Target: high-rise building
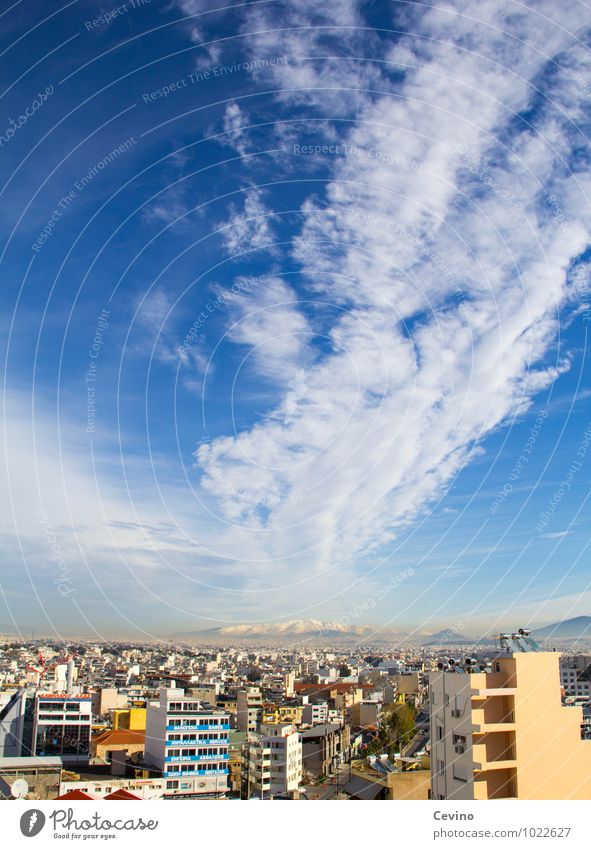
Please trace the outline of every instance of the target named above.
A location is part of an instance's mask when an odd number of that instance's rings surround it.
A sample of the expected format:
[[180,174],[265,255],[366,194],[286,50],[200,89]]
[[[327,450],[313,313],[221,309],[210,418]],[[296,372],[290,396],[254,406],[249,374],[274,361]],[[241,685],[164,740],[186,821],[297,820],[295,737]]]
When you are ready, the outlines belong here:
[[302,744],[299,735],[293,725],[280,723],[272,724],[261,723],[260,733],[250,733],[249,738],[248,779],[248,796],[257,796],[261,799],[290,794],[297,790],[302,780]]
[[591,799],[591,740],[582,739],[582,708],[562,705],[558,653],[531,650],[532,641],[528,642],[519,635],[504,636],[504,651],[494,656],[483,671],[474,663],[452,665],[430,674],[431,790],[433,799]]
[[148,703],[146,721],[145,752],[145,763],[160,771],[166,780],[165,796],[218,798],[228,792],[228,735],[230,727],[230,716],[222,711],[204,707],[192,697],[186,696],[183,689],[173,688],[161,688],[159,702]]
[[252,732],[256,731],[262,719],[262,709],[263,705],[260,687],[252,686],[238,691],[237,696],[237,727],[239,731]]

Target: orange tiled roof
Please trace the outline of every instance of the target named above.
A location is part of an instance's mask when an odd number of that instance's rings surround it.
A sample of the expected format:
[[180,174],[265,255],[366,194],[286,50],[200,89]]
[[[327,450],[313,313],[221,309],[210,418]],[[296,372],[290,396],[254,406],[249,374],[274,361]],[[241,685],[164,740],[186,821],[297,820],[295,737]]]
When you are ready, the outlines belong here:
[[111,729],[101,733],[96,737],[92,741],[94,745],[102,745],[106,743],[117,744],[143,744],[145,741],[145,731],[134,731],[126,729]]

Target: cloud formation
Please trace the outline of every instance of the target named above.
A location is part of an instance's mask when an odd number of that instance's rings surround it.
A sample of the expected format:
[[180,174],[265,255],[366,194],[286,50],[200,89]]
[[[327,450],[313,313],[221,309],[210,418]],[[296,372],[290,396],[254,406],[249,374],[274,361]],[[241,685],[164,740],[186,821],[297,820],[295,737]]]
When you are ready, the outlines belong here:
[[[561,9],[559,27],[553,3],[538,3],[535,9],[494,1],[432,7],[416,20],[414,34],[386,49],[386,67],[377,86],[374,71],[357,67],[354,128],[341,135],[326,190],[303,203],[303,227],[293,246],[311,299],[330,306],[329,314],[312,322],[323,345],[308,344],[277,355],[292,366],[278,405],[251,427],[210,442],[196,454],[206,492],[217,497],[220,516],[251,530],[252,545],[278,563],[296,562],[303,573],[312,574],[343,565],[384,544],[443,493],[486,435],[529,407],[533,395],[569,368],[567,355],[548,363],[546,358],[558,335],[560,312],[576,299],[571,272],[589,243],[588,162],[571,167],[581,122],[588,120],[588,96],[574,78],[588,67],[586,53],[567,33],[579,27],[577,8]],[[232,334],[235,341],[264,350],[284,320],[261,321],[267,293],[259,292],[243,320],[246,331]],[[272,45],[273,34],[265,33],[265,47],[297,56],[303,34],[286,28]],[[306,99],[326,108],[334,99],[303,78]],[[289,313],[310,326],[310,311],[304,297]],[[331,82],[332,64],[323,64],[318,78]],[[354,3],[345,3],[352,27],[358,19]],[[287,4],[296,23],[306,10]],[[231,528],[219,543],[220,551],[236,531]],[[392,69],[405,74],[401,83],[391,78]],[[267,361],[257,359],[261,375],[269,369]],[[544,78],[545,96],[538,89]]]

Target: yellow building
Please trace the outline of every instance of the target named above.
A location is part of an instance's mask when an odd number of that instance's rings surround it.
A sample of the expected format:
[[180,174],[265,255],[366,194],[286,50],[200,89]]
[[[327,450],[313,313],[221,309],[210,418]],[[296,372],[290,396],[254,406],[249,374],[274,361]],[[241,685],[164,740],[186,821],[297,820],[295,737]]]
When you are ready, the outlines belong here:
[[562,705],[558,653],[531,650],[532,641],[524,637],[517,634],[505,640],[505,650],[492,658],[490,671],[476,671],[477,665],[457,666],[430,673],[431,763],[431,793],[433,799],[471,799],[480,800],[508,798],[538,800],[565,799],[591,800],[591,741],[582,739],[582,708]]
[[120,709],[112,711],[112,724],[114,730],[121,730],[125,729],[133,731],[145,731],[146,727],[146,708],[130,708],[128,709]]
[[262,715],[262,722],[270,724],[285,723],[290,723],[296,725],[302,724],[303,705],[285,705],[279,706],[266,704],[263,708]]

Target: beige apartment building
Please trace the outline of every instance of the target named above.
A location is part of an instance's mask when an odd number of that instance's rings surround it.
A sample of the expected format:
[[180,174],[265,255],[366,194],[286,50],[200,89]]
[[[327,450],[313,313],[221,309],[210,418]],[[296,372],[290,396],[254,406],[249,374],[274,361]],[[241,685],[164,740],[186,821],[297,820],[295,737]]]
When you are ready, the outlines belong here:
[[430,674],[431,776],[431,794],[433,799],[526,799],[535,800],[570,799],[591,800],[591,741],[582,739],[582,708],[562,705],[558,653],[531,650],[518,635],[512,635],[506,650],[493,657],[489,671],[479,671],[476,665],[456,665]]

